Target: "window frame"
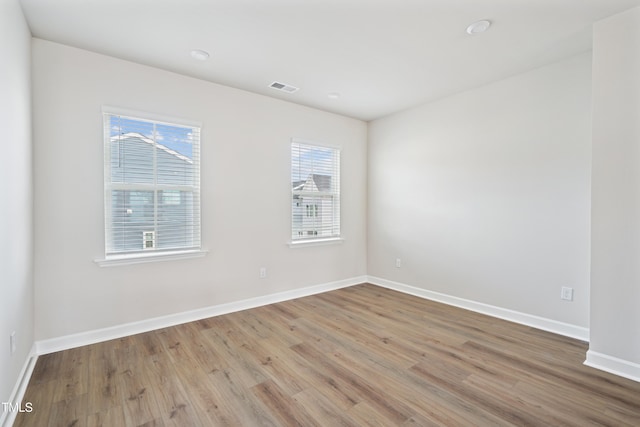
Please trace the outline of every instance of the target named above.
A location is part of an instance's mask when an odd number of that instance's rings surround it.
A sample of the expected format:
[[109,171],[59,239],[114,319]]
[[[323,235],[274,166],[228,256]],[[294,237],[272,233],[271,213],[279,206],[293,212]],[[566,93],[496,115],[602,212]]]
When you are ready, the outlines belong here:
[[[93,260],[101,266],[122,265],[187,258],[200,257],[206,255],[207,251],[202,249],[202,232],[201,183],[200,174],[201,168],[202,124],[198,122],[145,112],[107,106],[102,106],[104,179],[103,185],[104,197],[103,215],[104,221],[104,257]],[[111,183],[111,169],[110,165],[112,160],[111,141],[111,119],[114,115],[133,120],[151,123],[154,127],[158,125],[197,129],[198,137],[194,147],[195,153],[192,157],[194,167],[192,184],[158,183],[157,154],[154,150],[153,171],[153,184],[143,183]],[[112,240],[112,192],[117,190],[134,191],[152,191],[154,195],[154,212],[153,216],[154,228],[154,246],[157,236],[157,224],[160,213],[159,203],[165,189],[167,192],[186,191],[191,193],[196,201],[191,223],[194,229],[192,246],[178,247],[164,249],[155,247],[151,249],[143,247],[139,250],[109,251],[109,244]],[[120,162],[122,148],[118,146],[117,155]],[[155,139],[153,144],[159,144]],[[145,242],[142,235],[140,240]]]
[[[290,239],[288,243],[290,247],[300,247],[340,243],[344,241],[342,230],[341,217],[341,161],[342,151],[341,147],[329,145],[299,138],[292,138],[289,145],[290,159],[290,180],[289,184],[290,192],[290,218],[291,222],[290,231]],[[310,149],[317,148],[324,151],[331,150],[333,157],[333,163],[332,178],[338,183],[329,191],[318,191],[314,192],[296,191],[293,186],[294,164],[294,145],[310,148]],[[332,197],[332,232],[329,236],[318,236],[318,229],[312,234],[306,235],[302,229],[302,236],[296,238],[295,219],[295,204],[302,210],[302,216],[306,217],[309,212],[314,214],[308,218],[317,218],[323,214],[318,212],[318,205],[322,203],[318,199]],[[316,199],[308,203],[304,203],[299,199],[294,198],[297,196],[306,196]]]

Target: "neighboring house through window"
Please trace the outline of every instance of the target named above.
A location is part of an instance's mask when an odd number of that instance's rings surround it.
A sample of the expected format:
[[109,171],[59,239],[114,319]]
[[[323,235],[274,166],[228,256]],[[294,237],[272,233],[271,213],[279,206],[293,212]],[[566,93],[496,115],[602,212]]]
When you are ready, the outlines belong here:
[[294,139],[291,144],[292,234],[292,241],[302,241],[306,239],[328,239],[340,237],[340,149],[320,146]]
[[117,110],[104,109],[105,175],[105,237],[106,255],[129,255],[195,250],[200,250],[200,127],[191,125],[152,120],[125,114],[119,114]]

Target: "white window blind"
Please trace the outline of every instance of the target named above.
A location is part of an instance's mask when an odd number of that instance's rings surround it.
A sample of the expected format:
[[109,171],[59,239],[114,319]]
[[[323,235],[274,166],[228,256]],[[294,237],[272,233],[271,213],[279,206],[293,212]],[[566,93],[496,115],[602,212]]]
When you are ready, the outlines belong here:
[[105,184],[105,236],[106,256],[115,255],[200,249],[200,128],[151,120],[105,112],[104,119],[105,162],[104,166]]
[[340,149],[319,146],[293,140],[291,145],[292,231],[292,241],[311,240],[340,237]]

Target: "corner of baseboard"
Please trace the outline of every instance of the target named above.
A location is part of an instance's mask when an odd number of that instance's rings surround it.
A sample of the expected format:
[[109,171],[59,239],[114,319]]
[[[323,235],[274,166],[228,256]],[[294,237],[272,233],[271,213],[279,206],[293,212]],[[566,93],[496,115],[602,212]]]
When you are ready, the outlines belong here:
[[625,360],[612,356],[597,352],[592,350],[587,350],[586,358],[584,365],[607,372],[635,381],[640,383],[640,364]]

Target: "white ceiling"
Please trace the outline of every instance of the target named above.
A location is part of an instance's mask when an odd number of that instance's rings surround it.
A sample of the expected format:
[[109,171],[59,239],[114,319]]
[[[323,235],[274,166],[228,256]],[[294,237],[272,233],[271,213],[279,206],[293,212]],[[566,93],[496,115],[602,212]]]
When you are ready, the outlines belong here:
[[[20,0],[33,36],[317,108],[365,120],[375,119],[409,107],[491,82],[589,50],[591,46],[591,23],[638,5],[640,0]],[[493,24],[488,32],[473,36],[466,35],[465,28],[479,19],[489,19]],[[301,88],[292,95],[268,87],[274,80]],[[204,49],[212,54],[207,62],[196,61],[189,55],[192,49]],[[332,92],[340,93],[339,99],[330,99],[327,95]]]

